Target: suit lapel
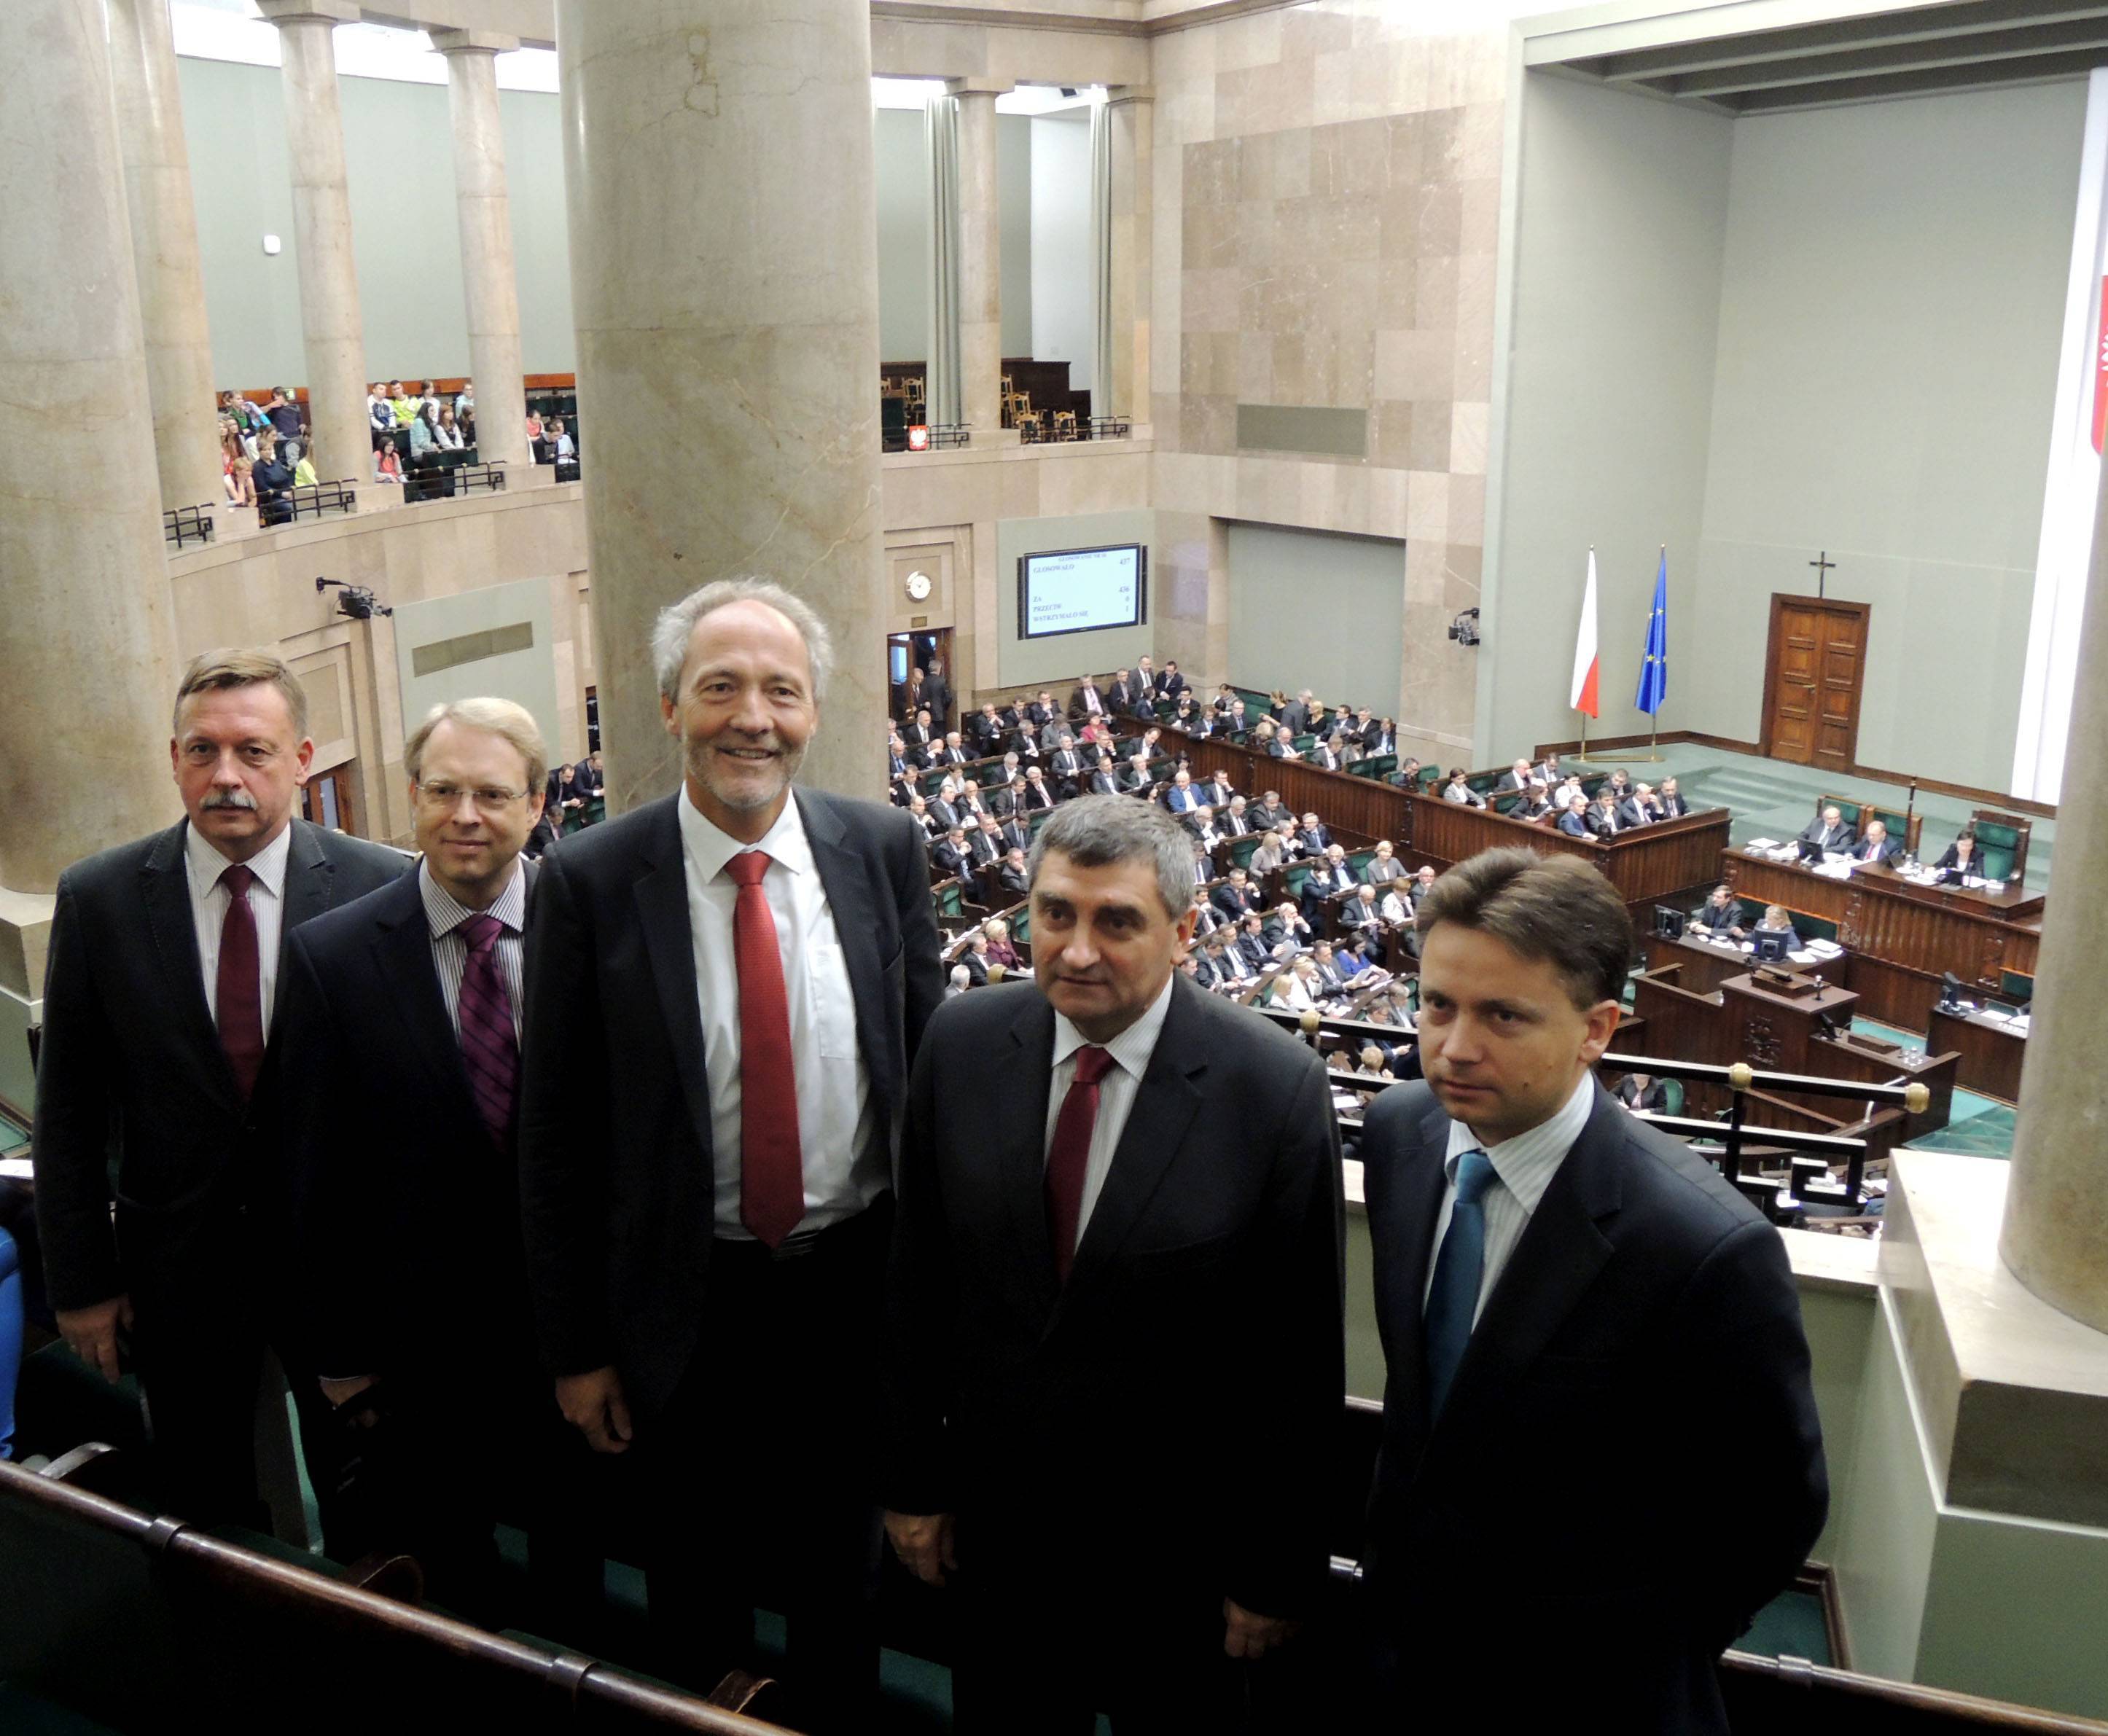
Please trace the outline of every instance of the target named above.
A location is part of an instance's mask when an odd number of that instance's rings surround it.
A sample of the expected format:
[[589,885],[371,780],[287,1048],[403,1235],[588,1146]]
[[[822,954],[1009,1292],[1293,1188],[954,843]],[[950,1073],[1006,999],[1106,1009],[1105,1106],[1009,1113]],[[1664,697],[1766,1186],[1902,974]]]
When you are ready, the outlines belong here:
[[206,1077],[230,1108],[240,1110],[243,1103],[218,1037],[205,992],[196,932],[191,904],[186,850],[187,821],[180,822],[160,836],[140,869],[142,893],[172,1005],[193,1045],[203,1056]]
[[858,1015],[858,1042],[869,1078],[878,1094],[886,1118],[881,1127],[889,1127],[895,1095],[888,1064],[891,1050],[891,1022],[884,993],[882,965],[878,949],[879,922],[863,857],[845,847],[842,818],[825,803],[794,789],[794,794],[843,950]]
[[658,804],[633,895],[682,1091],[705,1163],[713,1157],[712,1122],[687,898],[685,863],[680,839],[677,794]]
[[1612,1250],[1597,1224],[1620,1209],[1621,1187],[1616,1163],[1623,1136],[1622,1108],[1597,1084],[1590,1118],[1544,1194],[1481,1312],[1441,1416],[1435,1439],[1471,1439],[1477,1414],[1520,1378],[1610,1257]]
[[436,1083],[472,1112],[473,1104],[457,1035],[448,1013],[432,954],[430,931],[424,908],[418,871],[413,870],[389,888],[376,916],[372,950],[381,978],[392,990],[394,1005],[410,1028],[411,1043]]
[[1077,1248],[1065,1297],[1088,1285],[1118,1252],[1143,1214],[1171,1164],[1202,1099],[1198,1081],[1209,1065],[1205,1046],[1199,1041],[1188,997],[1202,992],[1174,974],[1166,1017],[1101,1189]]
[[1043,1178],[1054,1024],[1052,1008],[1036,988],[1017,996],[1020,1009],[1010,1029],[1008,1043],[998,1048],[998,1068],[1008,1064],[1008,1077],[1025,1082],[1023,1088],[993,1093],[988,1104],[989,1121],[982,1148],[1002,1169],[998,1186],[1005,1204],[1007,1230],[1021,1269],[1030,1274],[1036,1317],[1047,1320],[1052,1314],[1060,1293],[1045,1208]]

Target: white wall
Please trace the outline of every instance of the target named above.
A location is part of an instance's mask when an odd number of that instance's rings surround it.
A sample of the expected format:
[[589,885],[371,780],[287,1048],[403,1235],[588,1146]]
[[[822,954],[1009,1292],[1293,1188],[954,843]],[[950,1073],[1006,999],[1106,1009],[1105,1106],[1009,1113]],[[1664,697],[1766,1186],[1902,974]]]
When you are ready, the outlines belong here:
[[1069,362],[1070,385],[1083,390],[1093,386],[1094,317],[1091,296],[1090,165],[1091,159],[1089,110],[1073,110],[1030,120],[1031,354],[1037,359]]
[[2038,539],[2076,191],[2085,86],[2072,81],[1744,120],[1736,124],[1701,559],[1702,607],[1718,629],[1694,639],[1694,708],[1678,724],[1754,740],[1761,728],[1763,644],[1772,593],[1812,590],[1807,563],[1823,547],[1839,562],[1829,594],[1872,605],[1858,756],[1860,763],[1999,789],[2010,775]]
[[1664,728],[1691,727],[1696,684],[1685,655],[1700,629],[1692,606],[1711,406],[1732,122],[1724,118],[1547,74],[1525,77],[1504,441],[1497,444],[1491,470],[1475,763],[1500,763],[1543,741],[1572,738],[1582,721],[1567,703],[1588,550],[1593,544],[1600,568],[1601,735],[1644,731],[1647,719],[1633,708],[1660,546],[1669,545],[1670,660]]

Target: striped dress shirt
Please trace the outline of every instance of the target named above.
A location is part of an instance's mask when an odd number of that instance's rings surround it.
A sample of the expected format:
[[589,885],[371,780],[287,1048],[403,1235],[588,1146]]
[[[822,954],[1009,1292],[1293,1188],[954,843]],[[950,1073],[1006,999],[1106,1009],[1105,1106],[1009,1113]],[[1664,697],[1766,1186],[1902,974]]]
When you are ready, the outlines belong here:
[[1452,1120],[1446,1155],[1444,1195],[1435,1230],[1422,1305],[1433,1283],[1435,1265],[1455,1205],[1457,1168],[1462,1156],[1474,1150],[1485,1151],[1498,1178],[1484,1195],[1485,1234],[1483,1274],[1473,1320],[1475,1325],[1537,1207],[1593,1110],[1596,1086],[1593,1072],[1584,1072],[1563,1106],[1546,1121],[1521,1134],[1490,1146],[1483,1145],[1464,1123]]
[[[433,959],[449,1017],[458,1039],[460,991],[468,949],[459,925],[480,913],[463,906],[437,884],[426,862],[421,861],[418,866],[419,888],[428,922]],[[505,986],[517,1037],[520,1028],[523,1000],[524,946],[522,937],[526,901],[527,866],[522,860],[489,911],[503,927],[493,948],[500,977]]]

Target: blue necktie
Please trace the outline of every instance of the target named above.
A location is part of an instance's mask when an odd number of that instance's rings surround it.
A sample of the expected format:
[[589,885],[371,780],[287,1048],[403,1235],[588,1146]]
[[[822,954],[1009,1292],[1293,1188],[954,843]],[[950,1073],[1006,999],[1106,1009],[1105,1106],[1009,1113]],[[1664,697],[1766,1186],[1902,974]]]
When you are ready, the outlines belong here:
[[1482,1150],[1463,1154],[1458,1161],[1452,1214],[1438,1254],[1425,1311],[1426,1356],[1428,1370],[1430,1421],[1440,1413],[1469,1342],[1483,1275],[1485,1239],[1484,1194],[1497,1177],[1489,1159]]

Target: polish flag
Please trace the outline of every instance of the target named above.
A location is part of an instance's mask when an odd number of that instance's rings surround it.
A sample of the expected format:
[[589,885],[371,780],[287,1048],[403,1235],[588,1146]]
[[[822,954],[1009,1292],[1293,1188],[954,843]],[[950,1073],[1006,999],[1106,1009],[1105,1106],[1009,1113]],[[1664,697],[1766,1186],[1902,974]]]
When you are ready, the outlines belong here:
[[1598,690],[1599,663],[1597,626],[1597,579],[1595,554],[1592,546],[1589,554],[1585,593],[1578,636],[1572,677],[1570,706],[1592,718],[1599,717]]

